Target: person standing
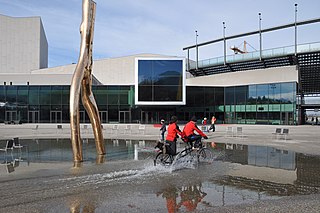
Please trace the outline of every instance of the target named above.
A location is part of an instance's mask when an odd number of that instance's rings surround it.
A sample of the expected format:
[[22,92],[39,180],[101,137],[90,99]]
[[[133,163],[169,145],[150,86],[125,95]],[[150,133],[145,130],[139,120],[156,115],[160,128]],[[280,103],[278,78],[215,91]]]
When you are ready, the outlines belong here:
[[202,130],[208,132],[207,122],[207,118],[205,116],[204,119],[202,121],[202,126],[203,124]]
[[181,138],[182,136],[183,138],[183,134],[179,128],[177,124],[178,119],[177,118],[176,116],[172,116],[168,126],[168,130],[166,138],[166,144],[167,142],[166,148],[167,146],[167,153],[171,155],[175,155],[176,153],[176,141],[178,137],[179,134]]
[[166,131],[166,125],[164,120],[162,118],[161,122],[161,126],[162,125],[160,129],[161,135],[161,141],[164,141],[164,135]]
[[215,124],[216,120],[215,116],[212,116],[211,121],[211,125],[209,129],[209,131],[212,130],[212,132],[215,132]]

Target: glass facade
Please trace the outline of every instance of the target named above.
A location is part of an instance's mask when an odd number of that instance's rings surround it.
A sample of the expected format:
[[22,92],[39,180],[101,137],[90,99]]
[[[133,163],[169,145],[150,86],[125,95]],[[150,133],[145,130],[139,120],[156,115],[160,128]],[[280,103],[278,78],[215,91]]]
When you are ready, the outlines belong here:
[[[24,123],[69,123],[69,96],[70,86],[20,86],[4,85],[0,87],[0,122],[9,121],[14,121],[18,120]],[[103,123],[110,122],[122,122],[119,119],[119,111],[130,111],[134,101],[134,93],[133,86],[93,86],[92,89],[100,112],[100,116]],[[89,119],[85,111],[84,107],[80,104],[80,112],[81,122],[89,123]]]
[[[102,123],[116,122],[123,123],[137,122],[146,123],[158,123],[162,118],[167,120],[173,115],[177,115],[181,122],[185,122],[189,120],[191,116],[196,115],[200,120],[204,117],[210,118],[214,114],[217,119],[217,123],[261,124],[280,124],[293,125],[296,121],[296,82],[290,82],[286,83],[280,83],[225,87],[186,87],[186,105],[181,106],[179,105],[174,106],[168,105],[139,106],[135,105],[135,91],[134,86],[93,86],[93,91],[99,110]],[[2,85],[0,88],[0,122],[20,120],[23,123],[69,123],[69,94],[70,86],[26,86]],[[89,123],[89,119],[85,111],[84,107],[80,104],[80,121],[83,123]]]
[[244,86],[229,87],[225,88],[225,123],[231,123],[256,124],[282,124],[293,125],[296,121],[295,117],[296,103],[296,82],[291,82],[289,83],[282,83],[264,84]]
[[137,59],[136,63],[137,63],[136,73],[137,77],[136,88],[137,93],[136,96],[136,104],[145,104],[145,105],[157,103],[160,104],[184,104],[184,93],[185,89],[184,82],[184,59],[162,59],[164,60],[156,59]]

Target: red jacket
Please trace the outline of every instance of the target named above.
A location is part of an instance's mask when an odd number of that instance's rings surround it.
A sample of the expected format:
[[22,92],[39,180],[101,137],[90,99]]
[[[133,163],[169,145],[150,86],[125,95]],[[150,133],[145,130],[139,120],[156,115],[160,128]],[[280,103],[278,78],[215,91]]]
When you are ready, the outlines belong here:
[[182,133],[180,129],[179,128],[176,123],[173,123],[169,124],[167,131],[167,133],[166,140],[171,141],[176,141],[177,135],[178,133],[182,138]]
[[184,135],[188,137],[189,136],[194,134],[194,130],[195,131],[200,135],[203,137],[207,136],[199,129],[194,121],[189,121],[185,126],[183,130]]

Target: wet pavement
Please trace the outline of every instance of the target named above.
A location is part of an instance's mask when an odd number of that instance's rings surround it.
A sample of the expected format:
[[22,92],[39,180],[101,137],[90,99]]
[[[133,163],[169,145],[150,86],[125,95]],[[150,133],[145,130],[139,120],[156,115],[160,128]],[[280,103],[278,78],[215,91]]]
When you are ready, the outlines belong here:
[[[229,141],[234,143],[221,143],[208,140],[206,144],[214,154],[214,161],[210,164],[185,161],[173,166],[153,166],[153,159],[156,154],[154,147],[156,140],[105,139],[107,153],[103,162],[97,161],[94,140],[90,138],[83,138],[84,162],[81,168],[73,168],[70,139],[58,138],[20,139],[24,147],[21,153],[16,149],[12,154],[3,155],[4,162],[0,166],[0,181],[1,187],[0,212],[320,212],[319,196],[320,186],[320,156],[315,154],[315,150],[305,153],[294,151],[292,147],[266,145],[245,144],[246,140],[224,137]],[[183,148],[183,144],[179,144],[179,149]]]

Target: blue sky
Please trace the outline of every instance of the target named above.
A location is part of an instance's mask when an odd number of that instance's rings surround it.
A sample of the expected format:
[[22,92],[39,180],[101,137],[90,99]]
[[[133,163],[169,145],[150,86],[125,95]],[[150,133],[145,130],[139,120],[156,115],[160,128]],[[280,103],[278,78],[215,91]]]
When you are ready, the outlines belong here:
[[[257,30],[259,25],[258,12],[262,12],[262,29],[294,22],[294,4],[298,3],[298,21],[316,18],[320,18],[320,0],[314,0],[227,0],[223,1],[211,0],[123,0],[116,1],[105,0],[96,0],[97,7],[94,38],[93,55],[94,59],[118,57],[141,53],[153,53],[180,56],[186,56],[186,52],[181,48],[195,44],[195,30],[198,30],[198,43],[220,38],[223,36],[222,21],[226,21],[226,36]],[[0,0],[0,13],[7,16],[18,17],[41,16],[49,46],[49,67],[76,63],[78,59],[80,44],[79,28],[82,16],[82,0]],[[263,34],[263,49],[294,45],[294,28]],[[320,42],[320,22],[306,27],[298,27],[298,43]],[[206,59],[223,55],[223,44],[219,43],[204,48],[200,48],[199,59]],[[259,39],[257,35],[240,39],[228,41],[227,46],[239,46],[245,40],[256,49],[259,49]],[[230,49],[226,54],[233,54]],[[195,52],[191,52],[191,59]],[[254,50],[248,48],[249,52]]]

